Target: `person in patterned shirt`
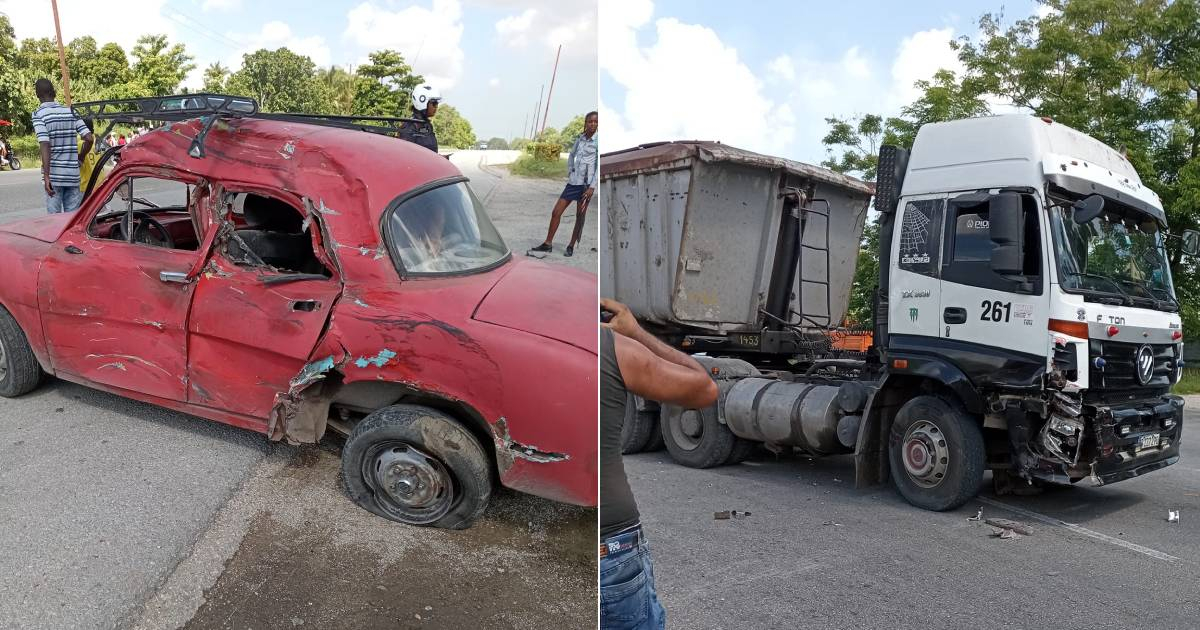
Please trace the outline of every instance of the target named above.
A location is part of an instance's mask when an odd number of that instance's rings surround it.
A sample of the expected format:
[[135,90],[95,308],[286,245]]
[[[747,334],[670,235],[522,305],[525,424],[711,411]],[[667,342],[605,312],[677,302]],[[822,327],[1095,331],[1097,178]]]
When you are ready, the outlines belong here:
[[[33,126],[40,148],[44,189],[47,196],[47,209],[50,214],[76,212],[82,200],[82,192],[80,188],[80,163],[94,143],[94,136],[79,117],[69,108],[55,101],[56,91],[49,79],[41,78],[35,82],[35,91],[42,104],[32,114]],[[77,145],[77,136],[83,139],[82,146]]]

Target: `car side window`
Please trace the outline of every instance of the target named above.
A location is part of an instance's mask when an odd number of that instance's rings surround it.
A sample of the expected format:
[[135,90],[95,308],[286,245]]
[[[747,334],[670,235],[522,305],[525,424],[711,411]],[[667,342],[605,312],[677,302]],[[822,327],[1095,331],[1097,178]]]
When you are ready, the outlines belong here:
[[223,244],[223,253],[237,266],[249,268],[269,268],[275,271],[294,274],[312,274],[328,277],[332,275],[317,256],[311,230],[316,228],[311,222],[305,221],[305,215],[297,208],[282,200],[260,194],[243,192],[233,193],[230,220],[235,230]]
[[88,233],[92,238],[107,239],[154,247],[192,251],[198,249],[200,242],[192,215],[206,189],[181,181],[158,177],[135,176],[123,178],[114,188],[89,225]]
[[908,202],[905,206],[901,222],[898,252],[898,265],[900,269],[933,277],[937,276],[940,258],[941,233],[944,199],[925,199]]

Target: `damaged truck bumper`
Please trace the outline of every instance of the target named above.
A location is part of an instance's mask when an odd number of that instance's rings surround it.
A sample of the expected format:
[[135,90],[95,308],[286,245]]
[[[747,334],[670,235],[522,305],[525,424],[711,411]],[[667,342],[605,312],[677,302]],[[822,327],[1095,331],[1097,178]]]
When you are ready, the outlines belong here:
[[1021,473],[1035,479],[1056,483],[1073,483],[1088,477],[1097,485],[1105,485],[1146,474],[1178,462],[1183,416],[1183,400],[1179,396],[1165,395],[1160,397],[1111,405],[1080,404],[1072,414],[1070,405],[1058,404],[1038,435],[1038,442],[1043,453]]

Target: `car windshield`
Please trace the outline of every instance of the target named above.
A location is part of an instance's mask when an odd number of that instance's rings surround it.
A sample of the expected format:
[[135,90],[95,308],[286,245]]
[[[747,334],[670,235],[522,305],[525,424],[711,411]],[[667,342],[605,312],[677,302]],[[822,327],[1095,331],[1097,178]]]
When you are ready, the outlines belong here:
[[388,238],[391,251],[397,256],[406,273],[425,274],[453,273],[458,274],[488,268],[509,257],[509,250],[485,212],[481,204],[463,181],[428,190],[404,200],[389,215]]
[[1162,233],[1153,219],[1138,222],[1109,215],[1102,215],[1086,223],[1076,223],[1073,217],[1076,210],[1069,206],[1050,207],[1050,215],[1062,288],[1096,295],[1109,295],[1131,305],[1149,305],[1157,308],[1173,310],[1177,309]]

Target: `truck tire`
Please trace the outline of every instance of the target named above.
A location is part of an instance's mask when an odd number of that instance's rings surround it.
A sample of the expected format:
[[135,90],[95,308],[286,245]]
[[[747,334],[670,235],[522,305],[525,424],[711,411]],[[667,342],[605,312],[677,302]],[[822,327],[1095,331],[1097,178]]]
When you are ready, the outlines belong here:
[[665,449],[665,444],[662,433],[660,416],[662,411],[656,410],[647,410],[644,414],[648,417],[648,421],[652,426],[649,438],[643,452],[657,452]]
[[20,396],[35,389],[42,380],[43,373],[24,333],[15,319],[6,309],[0,306],[0,397],[10,398]]
[[642,452],[645,448],[652,435],[657,429],[657,423],[654,418],[646,418],[644,414],[638,412],[637,405],[637,397],[632,393],[627,393],[626,405],[621,434],[621,442],[622,454],[629,454]]
[[986,461],[983,437],[978,423],[958,404],[935,396],[923,395],[911,399],[901,407],[891,428],[889,438],[889,457],[891,474],[898,491],[911,505],[933,511],[943,511],[957,508],[977,494],[982,480]]
[[735,441],[726,465],[733,465],[740,464],[754,454],[759,444],[758,442],[744,439],[735,436]]
[[709,468],[725,464],[729,459],[733,449],[736,437],[727,426],[719,422],[715,405],[700,410],[684,409],[670,405],[662,405],[662,414],[660,420],[661,433],[667,450],[672,458],[678,463],[693,468]]
[[375,411],[360,421],[347,439],[342,453],[342,472],[345,485],[352,500],[364,509],[390,520],[411,525],[458,529],[469,528],[487,507],[491,491],[490,461],[479,442],[463,425],[439,411],[416,405],[394,405]]

